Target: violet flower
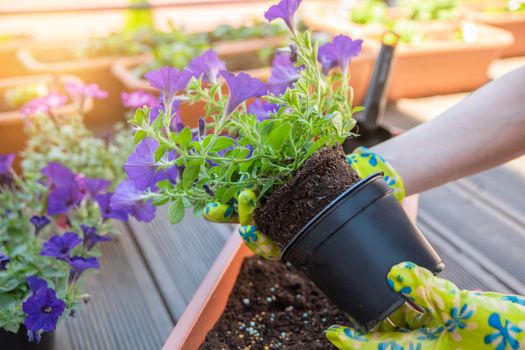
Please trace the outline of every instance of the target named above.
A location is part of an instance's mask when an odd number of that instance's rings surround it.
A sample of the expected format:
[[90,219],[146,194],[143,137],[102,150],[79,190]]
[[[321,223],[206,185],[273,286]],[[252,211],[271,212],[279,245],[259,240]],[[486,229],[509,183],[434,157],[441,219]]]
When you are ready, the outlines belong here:
[[127,211],[120,209],[112,209],[110,205],[111,199],[113,195],[112,191],[107,193],[96,195],[96,200],[98,204],[101,215],[104,221],[110,219],[114,219],[119,220],[124,222],[127,221],[128,214]]
[[87,251],[90,251],[97,243],[102,242],[107,242],[111,241],[111,237],[108,235],[98,235],[95,227],[89,226],[82,224],[81,226],[83,233],[84,237],[83,244]]
[[353,40],[349,37],[344,35],[337,35],[331,43],[326,43],[319,48],[318,55],[318,60],[322,67],[324,73],[327,74],[332,68],[339,67],[344,74],[346,73],[352,58],[358,55],[361,50],[363,41],[361,39]]
[[2,253],[0,253],[0,271],[3,271],[7,269],[7,265],[10,261],[10,258],[6,255]]
[[145,199],[144,193],[136,186],[134,181],[128,180],[119,184],[115,192],[111,198],[110,204],[111,210],[121,210],[135,217],[139,221],[150,222],[155,216],[155,209],[151,204],[149,200],[147,202]]
[[103,192],[111,185],[111,181],[103,179],[95,178],[83,178],[83,183],[85,187],[85,190],[90,194],[91,198],[95,198],[98,194]]
[[218,78],[219,72],[226,69],[226,65],[223,61],[219,59],[217,52],[211,49],[209,49],[199,56],[196,57],[188,64],[187,69],[189,69],[196,78],[200,78],[202,76],[204,82],[208,82],[214,84],[216,83]]
[[272,94],[276,95],[280,95],[284,93],[288,87],[292,88],[294,84],[300,77],[300,72],[303,68],[296,68],[290,59],[290,56],[285,54],[277,54],[274,58],[272,65],[271,75],[268,81],[269,89]]
[[30,222],[34,225],[35,229],[35,235],[36,235],[46,226],[51,222],[49,218],[46,217],[48,216],[39,216],[35,215],[31,217]]
[[139,90],[140,91],[133,91],[128,93],[123,91],[121,94],[121,100],[125,108],[131,109],[135,110],[143,107],[147,107],[151,108],[155,107],[159,104],[156,96],[150,93]]
[[279,108],[279,105],[267,102],[267,101],[261,98],[257,98],[248,108],[248,113],[256,114],[257,121],[261,122],[269,118],[271,114],[276,112]]
[[[162,180],[168,179],[174,182],[177,180],[177,170],[175,166],[169,169],[157,169],[160,164],[161,163],[155,162],[155,153],[158,147],[157,141],[147,138],[140,142],[128,159],[124,167],[124,169],[129,179],[133,181],[138,189],[142,191],[153,186],[158,182]],[[171,157],[164,155],[163,158],[166,159]]]
[[170,97],[180,91],[186,88],[187,85],[193,74],[188,70],[184,70],[180,71],[173,67],[162,67],[162,68],[155,70],[149,72],[145,74],[145,78],[149,81],[150,85],[160,90],[165,97]]
[[71,96],[83,99],[87,97],[97,99],[102,99],[107,98],[108,92],[102,89],[95,83],[85,85],[81,83],[71,81],[64,84],[66,90]]
[[49,256],[54,257],[59,260],[63,260],[67,261],[68,257],[71,252],[76,246],[82,242],[78,235],[74,232],[67,232],[60,236],[56,235],[51,237],[47,242],[44,242],[43,247],[41,254],[43,256]]
[[277,4],[272,6],[265,12],[264,17],[270,22],[280,17],[286,24],[293,34],[296,31],[294,17],[296,11],[301,3],[302,0],[282,0]]
[[70,184],[76,183],[76,175],[68,168],[57,162],[49,162],[45,167],[41,169],[41,173],[46,177],[46,183],[48,187],[52,189],[58,187],[69,187]]
[[22,304],[22,309],[26,316],[24,323],[28,331],[29,340],[38,342],[40,340],[41,332],[50,332],[55,330],[59,319],[66,307],[65,302],[57,298],[56,293],[53,289],[49,288],[46,281],[35,276],[29,276],[27,281],[33,294]]
[[9,175],[12,170],[12,164],[16,156],[15,153],[9,153],[11,154],[6,154],[0,155],[0,175]]
[[54,108],[60,107],[68,102],[67,96],[61,95],[55,92],[48,93],[48,95],[34,99],[30,101],[23,105],[20,111],[25,117],[41,113],[48,113]]
[[46,184],[51,190],[48,196],[48,206],[47,211],[48,215],[55,215],[67,212],[69,208],[77,205],[83,198],[84,194],[80,185],[79,180],[82,180],[81,177],[77,177],[71,170],[63,166],[59,163],[51,162],[41,170],[42,174],[46,176]]
[[243,72],[239,73],[237,76],[227,71],[221,71],[220,73],[225,80],[228,86],[229,92],[228,100],[224,114],[224,116],[228,116],[242,103],[246,100],[253,97],[259,97],[265,95],[267,91],[264,83],[257,79]]
[[90,257],[86,258],[78,256],[76,256],[66,260],[72,268],[68,279],[68,284],[70,285],[76,283],[83,272],[88,269],[99,269],[100,265],[98,259],[95,257]]

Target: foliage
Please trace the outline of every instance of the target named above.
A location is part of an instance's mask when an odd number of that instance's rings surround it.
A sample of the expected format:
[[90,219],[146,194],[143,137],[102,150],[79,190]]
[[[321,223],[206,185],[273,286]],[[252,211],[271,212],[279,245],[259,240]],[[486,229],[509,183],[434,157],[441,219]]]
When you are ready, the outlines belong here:
[[[97,269],[100,252],[94,245],[98,242],[107,241],[115,230],[99,206],[95,197],[113,188],[122,177],[124,160],[122,153],[131,146],[129,132],[122,126],[117,127],[113,135],[104,139],[96,137],[84,125],[82,116],[84,96],[68,96],[69,104],[77,103],[78,110],[65,113],[61,106],[32,109],[25,122],[25,129],[28,140],[26,149],[22,153],[22,174],[15,173],[11,167],[15,155],[0,156],[0,257],[4,257],[7,264],[0,266],[0,328],[16,333],[24,321],[31,341],[38,340],[42,331],[53,330],[57,322],[41,326],[48,315],[58,317],[73,313],[88,297],[82,290],[82,279],[78,279],[85,269]],[[50,253],[56,241],[66,237],[65,231],[76,238],[66,255],[59,257]],[[43,303],[42,310],[29,313],[29,299],[34,304]],[[41,294],[56,295],[54,304],[45,304],[47,299]],[[51,306],[65,303],[65,310],[51,310]],[[50,212],[56,210],[62,199],[65,206],[56,215]],[[36,281],[39,287],[30,288],[29,277]],[[39,98],[39,103],[46,103],[46,99]]]
[[[206,204],[211,201],[230,202],[239,190],[252,187],[259,200],[267,196],[274,188],[287,182],[304,163],[311,156],[319,149],[341,143],[350,135],[355,123],[352,115],[358,108],[352,108],[352,90],[348,83],[349,78],[348,65],[351,59],[360,49],[362,41],[341,36],[324,47],[322,56],[309,31],[298,32],[293,23],[293,18],[287,18],[286,22],[292,33],[288,61],[291,67],[275,69],[273,79],[280,83],[286,79],[282,75],[292,76],[283,89],[275,89],[279,86],[269,87],[243,73],[236,76],[224,70],[214,78],[204,81],[202,72],[190,71],[194,75],[188,84],[183,72],[166,68],[162,71],[151,72],[150,76],[162,93],[163,109],[139,109],[131,121],[138,146],[130,158],[135,164],[140,154],[147,163],[147,168],[155,167],[157,172],[177,168],[178,172],[177,178],[153,182],[146,189],[145,196],[156,205],[170,202],[169,212],[170,222],[177,223],[184,215],[185,208],[193,207],[195,215],[200,216]],[[173,127],[180,103],[199,103],[205,103],[205,111],[198,131],[192,131],[187,127],[181,128]],[[246,100],[260,96],[261,104],[273,106],[263,119],[247,108]],[[149,144],[150,156],[146,157],[143,151],[145,142]],[[127,172],[130,179],[136,176],[137,168]],[[270,18],[284,18],[275,10],[276,15]],[[158,81],[166,81],[166,86],[159,86]],[[272,15],[272,7],[266,14],[267,18]],[[283,0],[278,6],[293,0]]]

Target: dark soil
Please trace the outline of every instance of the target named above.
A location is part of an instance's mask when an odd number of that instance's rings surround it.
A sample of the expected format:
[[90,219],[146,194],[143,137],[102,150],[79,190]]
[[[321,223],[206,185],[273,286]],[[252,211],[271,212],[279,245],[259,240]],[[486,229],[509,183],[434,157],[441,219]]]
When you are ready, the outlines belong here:
[[289,182],[275,190],[260,207],[255,210],[254,219],[257,227],[271,238],[282,249],[295,235],[299,230],[336,197],[354,184],[360,181],[359,176],[347,163],[343,149],[339,145],[333,148],[324,148],[316,152],[303,166]]
[[349,325],[343,313],[336,308],[313,283],[288,264],[264,260],[258,257],[252,257],[245,260],[225,310],[213,329],[209,332],[201,350],[260,349],[293,349],[298,350],[335,349],[326,338],[324,332],[332,324]]

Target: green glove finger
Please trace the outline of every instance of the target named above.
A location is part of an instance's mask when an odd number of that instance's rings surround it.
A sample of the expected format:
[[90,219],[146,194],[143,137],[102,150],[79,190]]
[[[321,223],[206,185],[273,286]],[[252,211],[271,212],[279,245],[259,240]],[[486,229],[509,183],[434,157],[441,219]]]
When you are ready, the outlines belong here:
[[256,254],[265,258],[269,260],[279,260],[280,258],[281,252],[279,248],[270,238],[260,231],[254,226],[250,225],[240,226],[239,233],[241,237],[250,250]]
[[347,156],[347,161],[360,177],[364,178],[374,173],[383,172],[385,181],[393,190],[394,196],[401,202],[405,196],[405,191],[403,181],[397,172],[384,158],[365,147],[359,147]]
[[250,189],[246,189],[241,191],[238,195],[237,199],[238,205],[237,203],[237,208],[239,216],[239,223],[244,226],[245,225],[254,225],[253,218],[253,213],[256,207],[257,203],[257,198],[254,192]]
[[233,205],[216,202],[212,202],[207,204],[204,209],[203,217],[207,220],[212,222],[221,223],[237,223],[239,219]]
[[418,329],[424,326],[429,327],[436,325],[430,314],[418,311],[407,303],[405,303],[385,320],[381,321],[374,331],[383,332],[388,332],[399,331],[399,329],[407,329],[411,330]]
[[429,271],[410,262],[403,262],[394,266],[388,274],[388,283],[393,290],[400,293],[431,314],[439,318],[443,312],[449,313],[452,308],[460,306],[461,298],[461,291],[450,281],[436,277]]
[[435,329],[430,329],[424,328],[413,331],[395,332],[388,332],[384,333],[378,332],[373,332],[366,334],[359,333],[351,328],[342,326],[335,325],[330,327],[325,333],[329,341],[340,350],[351,350],[355,349],[364,350],[424,350],[437,349],[439,336],[443,331],[443,327]]

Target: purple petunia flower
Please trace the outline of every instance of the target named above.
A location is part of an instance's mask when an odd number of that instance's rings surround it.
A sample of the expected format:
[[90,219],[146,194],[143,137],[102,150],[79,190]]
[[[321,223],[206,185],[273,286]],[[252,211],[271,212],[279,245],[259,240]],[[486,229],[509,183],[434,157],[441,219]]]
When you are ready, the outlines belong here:
[[11,154],[0,155],[0,175],[10,175],[10,173],[12,168],[12,164],[16,156],[15,153],[9,153]]
[[318,60],[322,67],[324,73],[327,74],[332,68],[339,67],[345,74],[347,70],[352,58],[358,55],[361,50],[363,40],[358,39],[353,41],[350,37],[343,35],[337,35],[331,43],[326,43],[319,48],[318,55]]
[[67,232],[60,236],[56,235],[52,237],[46,242],[44,242],[43,247],[41,254],[43,256],[50,256],[60,260],[67,260],[71,252],[78,244],[82,242],[78,235],[74,232]]
[[151,205],[150,201],[146,201],[143,192],[139,189],[137,187],[133,181],[128,180],[123,182],[117,187],[115,192],[111,199],[110,206],[112,210],[121,210],[126,212],[135,217],[137,220],[147,222],[151,221],[155,216],[155,208]]
[[151,108],[155,107],[159,104],[158,100],[156,96],[150,93],[139,90],[140,91],[133,91],[128,93],[123,91],[121,94],[121,99],[124,107],[130,109],[138,109],[146,106],[147,107]]
[[187,69],[189,69],[196,78],[203,76],[203,82],[209,82],[215,84],[218,78],[219,72],[226,69],[226,65],[223,61],[219,59],[217,52],[211,49],[209,49],[199,56],[194,58],[188,65]]
[[26,279],[33,294],[22,304],[22,309],[26,315],[24,323],[28,331],[29,341],[39,341],[41,332],[50,332],[55,330],[58,320],[66,308],[66,304],[61,300],[57,298],[56,293],[53,289],[49,288],[46,281],[35,276],[31,276]]
[[0,253],[0,271],[3,271],[7,269],[7,265],[10,261],[10,259],[7,255]]
[[104,192],[111,184],[111,181],[103,179],[95,178],[84,178],[83,180],[83,184],[87,192],[92,197],[90,198],[95,198],[97,194]]
[[76,256],[66,260],[72,268],[68,279],[68,283],[69,285],[73,284],[78,281],[79,278],[82,273],[83,272],[88,269],[99,269],[100,265],[98,259],[95,257],[90,257],[86,258],[78,256]]
[[274,113],[279,109],[279,105],[267,102],[267,101],[258,97],[248,108],[248,113],[255,114],[259,122],[263,121],[269,118],[272,113]]
[[149,72],[145,74],[145,78],[149,81],[150,85],[160,90],[165,97],[170,97],[180,91],[186,88],[187,85],[193,74],[188,70],[184,70],[180,71],[173,67],[162,67],[162,68],[155,70]]
[[113,195],[112,191],[107,193],[96,195],[96,200],[99,206],[100,211],[101,215],[104,220],[113,219],[119,220],[124,222],[127,221],[128,214],[125,210],[117,209],[112,209],[110,206],[111,199]]
[[282,0],[277,4],[272,6],[265,12],[264,17],[270,22],[278,18],[281,18],[292,32],[295,33],[295,25],[294,16],[296,11],[301,3],[302,0]]
[[102,89],[95,83],[85,85],[81,83],[71,81],[64,84],[66,90],[71,96],[79,98],[85,98],[87,97],[97,99],[103,99],[108,96],[108,92]]
[[37,114],[42,113],[48,113],[54,108],[56,108],[65,104],[68,102],[67,96],[61,95],[55,92],[48,93],[48,95],[34,99],[23,105],[20,111],[24,116],[28,116]]
[[280,95],[284,93],[288,87],[292,88],[294,84],[300,77],[300,72],[303,68],[302,67],[296,68],[290,59],[290,56],[285,54],[279,54],[274,57],[272,64],[272,72],[268,82],[270,92],[275,95]]
[[246,100],[253,97],[259,97],[265,95],[267,91],[264,83],[257,79],[243,72],[239,73],[237,76],[227,71],[220,71],[221,75],[226,81],[229,91],[229,96],[224,115],[228,116],[242,103]]
[[46,216],[39,216],[35,215],[31,217],[30,222],[34,225],[35,229],[35,234],[37,234],[46,226],[51,222]]
[[[133,181],[139,190],[144,190],[155,185],[158,182],[165,179],[169,179],[174,183],[177,179],[177,170],[175,166],[169,169],[156,169],[160,164],[155,161],[155,153],[158,147],[157,141],[150,139],[143,139],[140,143],[129,157],[124,167],[124,169],[129,179]],[[166,159],[171,158],[165,154],[162,158]]]
[[97,243],[102,242],[107,242],[111,241],[111,237],[108,235],[98,235],[95,227],[84,225],[82,223],[81,227],[84,235],[84,241],[83,243],[87,251],[91,250]]
[[77,176],[69,169],[56,162],[52,162],[48,164],[41,170],[42,174],[46,176],[46,183],[49,189],[51,190],[48,197],[48,206],[47,211],[48,215],[55,215],[67,212],[70,207],[75,206],[82,200],[84,193],[81,185],[83,181],[81,176]]

